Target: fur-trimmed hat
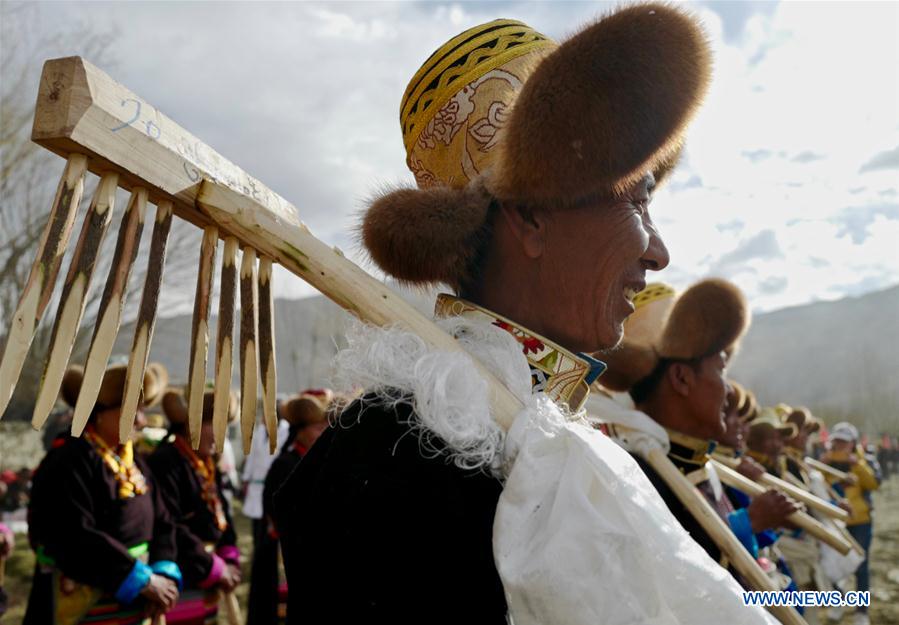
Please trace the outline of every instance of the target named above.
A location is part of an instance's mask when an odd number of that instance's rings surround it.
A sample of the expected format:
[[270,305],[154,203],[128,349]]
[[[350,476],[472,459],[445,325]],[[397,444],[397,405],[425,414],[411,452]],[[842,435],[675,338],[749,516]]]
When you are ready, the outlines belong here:
[[765,407],[760,410],[758,416],[754,419],[750,425],[750,431],[755,431],[759,429],[768,428],[774,429],[788,439],[794,437],[799,429],[793,423],[785,422],[779,411],[773,407]]
[[729,383],[735,390],[739,397],[737,408],[737,415],[742,422],[749,422],[757,416],[758,412],[756,400],[753,393],[738,382],[731,380]]
[[541,205],[548,208],[588,205],[624,192],[651,171],[660,182],[677,161],[686,127],[704,97],[711,75],[711,55],[707,41],[696,20],[683,10],[663,3],[642,3],[613,11],[558,45],[519,21],[497,20],[466,30],[433,53],[411,80],[402,101],[400,115],[408,164],[420,189],[407,188],[385,193],[373,201],[362,223],[362,240],[378,267],[401,282],[419,284],[445,283],[458,290],[469,281],[473,261],[480,249],[491,205],[496,201]]
[[[189,411],[184,389],[179,387],[169,387],[162,396],[162,410],[172,425],[182,425],[189,422]],[[215,393],[213,388],[207,388],[204,392],[203,399],[202,422],[210,422],[213,418],[214,397]],[[230,391],[227,419],[229,423],[233,421],[239,416],[239,401],[236,392]]]
[[[125,363],[108,367],[104,374],[95,404],[96,408],[103,409],[112,408],[121,406],[124,397],[126,378],[128,368]],[[168,373],[166,368],[159,363],[154,362],[147,365],[144,373],[142,397],[142,406],[152,406],[159,402],[168,383]],[[61,396],[64,402],[74,408],[77,402],[83,381],[84,369],[81,365],[72,365],[65,372],[61,385]]]
[[293,426],[307,426],[327,420],[329,407],[334,398],[333,390],[325,388],[326,389],[309,389],[289,399],[284,403],[283,412],[285,420]]
[[651,284],[645,288],[653,297],[634,297],[636,311],[625,321],[623,338],[619,348],[598,354],[608,366],[601,383],[611,390],[626,391],[651,374],[662,359],[679,360],[692,360],[699,359],[724,351],[730,357],[750,324],[750,312],[744,296],[734,284],[722,279],[710,278],[696,283],[679,296],[667,285]]
[[820,423],[812,414],[808,408],[801,406],[792,409],[790,413],[786,417],[786,421],[795,425],[800,432],[813,433],[820,429]]

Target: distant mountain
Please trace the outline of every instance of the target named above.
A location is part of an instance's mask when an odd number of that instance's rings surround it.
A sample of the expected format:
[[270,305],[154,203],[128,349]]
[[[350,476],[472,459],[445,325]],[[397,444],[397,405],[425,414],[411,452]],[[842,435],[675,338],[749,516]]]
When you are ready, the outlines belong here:
[[871,432],[884,428],[899,433],[899,285],[885,290],[831,302],[820,302],[779,310],[756,316],[730,371],[730,376],[750,387],[764,404],[784,403],[807,406],[827,420],[849,418]]
[[[872,432],[885,427],[899,433],[899,285],[886,290],[832,302],[820,302],[756,315],[729,374],[752,389],[764,404],[785,403],[807,406],[828,421],[848,417]],[[331,361],[339,346],[345,345],[344,332],[350,315],[320,295],[299,300],[275,300],[276,327],[276,353],[279,391],[289,393],[327,384],[331,376]],[[169,369],[173,383],[187,380],[191,318],[190,314],[158,319],[150,359],[160,361]],[[426,315],[432,310],[434,294],[405,291],[404,296]],[[126,325],[119,334],[114,351],[120,360],[127,356],[134,328]],[[216,322],[211,320],[208,377],[212,378]],[[234,383],[239,384],[239,361],[235,356]]]

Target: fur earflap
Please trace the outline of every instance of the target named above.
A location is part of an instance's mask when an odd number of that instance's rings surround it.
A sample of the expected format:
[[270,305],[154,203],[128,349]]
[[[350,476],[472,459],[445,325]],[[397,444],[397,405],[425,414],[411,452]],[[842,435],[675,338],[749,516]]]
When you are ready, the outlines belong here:
[[684,130],[705,94],[711,75],[711,54],[706,38],[695,19],[682,10],[662,3],[644,3],[619,10],[595,22],[567,41],[544,59],[526,82],[513,108],[499,162],[491,187],[500,199],[572,203],[592,195],[607,196],[624,192],[651,170],[663,178],[676,160]]
[[[172,424],[186,424],[189,420],[189,413],[187,401],[183,391],[179,388],[169,388],[163,395],[161,401],[163,412]],[[202,422],[209,422],[213,419],[214,389],[208,389],[204,393],[203,402]],[[227,417],[230,423],[238,417],[238,395],[232,391],[229,397],[229,403]]]
[[614,349],[604,352],[599,352],[595,356],[605,362],[607,367],[599,381],[602,386],[613,391],[628,391],[638,382],[651,374],[660,360],[655,349],[651,346],[629,341],[625,339]]
[[322,422],[327,419],[329,406],[334,399],[334,393],[329,389],[316,389],[306,391],[297,396],[290,398],[286,403],[284,410],[285,419],[293,426],[307,426]]
[[[98,393],[95,405],[100,408],[110,408],[120,406],[123,400],[127,373],[127,365],[112,365],[105,372]],[[168,372],[160,363],[150,363],[145,370],[143,382],[143,406],[150,406],[159,400],[168,380]],[[68,368],[63,377],[61,388],[61,394],[63,401],[73,408],[76,404],[83,381],[84,373],[83,366],[73,365]]]
[[486,224],[492,199],[478,180],[460,190],[443,186],[425,189],[403,188],[386,193],[375,199],[365,214],[361,229],[362,241],[375,263],[385,272],[401,282],[422,285],[445,283],[457,290],[466,280],[472,264],[482,246],[481,238]]
[[721,351],[731,353],[749,325],[751,315],[744,295],[734,284],[722,279],[707,279],[697,283],[685,291],[676,302],[672,310],[662,337],[659,352],[662,357],[684,359],[702,358]]

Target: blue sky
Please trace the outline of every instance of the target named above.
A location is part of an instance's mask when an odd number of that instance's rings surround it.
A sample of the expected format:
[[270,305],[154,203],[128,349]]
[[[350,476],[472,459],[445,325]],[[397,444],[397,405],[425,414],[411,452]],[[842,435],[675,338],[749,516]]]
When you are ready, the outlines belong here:
[[[755,309],[764,310],[872,291],[899,281],[899,3],[702,2],[687,4],[704,22],[716,53],[715,78],[709,97],[690,132],[685,160],[666,188],[658,192],[652,211],[671,252],[671,266],[658,277],[680,288],[708,274],[734,279],[747,293]],[[434,48],[466,27],[497,17],[514,17],[559,40],[612,5],[603,2],[355,3],[67,3],[43,5],[39,34],[48,38],[45,57],[78,54],[78,49],[54,49],[53,35],[78,20],[118,33],[109,54],[109,73],[296,205],[303,219],[321,239],[352,251],[352,228],[367,197],[380,185],[413,181],[405,166],[397,110],[406,82]],[[312,293],[300,280],[284,274],[277,281],[280,296],[297,297]],[[35,91],[40,67],[33,67]]]

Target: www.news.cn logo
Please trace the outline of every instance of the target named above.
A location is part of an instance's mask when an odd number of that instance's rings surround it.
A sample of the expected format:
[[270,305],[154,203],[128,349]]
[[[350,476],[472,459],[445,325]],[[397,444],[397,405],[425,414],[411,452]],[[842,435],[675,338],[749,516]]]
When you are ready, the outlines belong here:
[[867,607],[870,603],[870,591],[851,591],[844,594],[838,591],[743,591],[743,605],[774,607]]

